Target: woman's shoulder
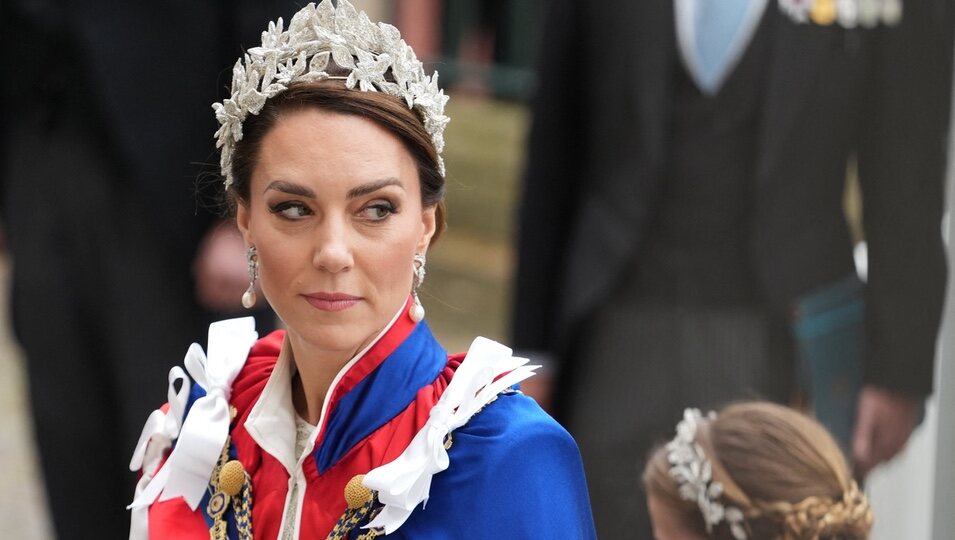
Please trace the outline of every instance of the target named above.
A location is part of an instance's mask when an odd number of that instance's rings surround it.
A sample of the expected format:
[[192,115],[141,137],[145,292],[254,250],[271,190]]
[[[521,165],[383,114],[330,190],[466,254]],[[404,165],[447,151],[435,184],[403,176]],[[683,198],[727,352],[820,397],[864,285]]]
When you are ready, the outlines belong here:
[[505,391],[461,427],[452,432],[448,453],[450,464],[447,470],[435,476],[432,494],[427,506],[414,514],[407,527],[408,537],[479,539],[496,538],[548,538],[591,539],[595,537],[581,458],[576,443],[567,431],[551,417],[531,398],[517,391]]
[[280,354],[285,334],[284,330],[276,330],[257,340],[250,350],[245,363],[232,385],[232,395],[236,399],[250,393],[259,394],[270,376]]
[[[189,348],[181,365],[175,365],[170,370],[168,378],[168,392],[169,400],[152,414],[176,415],[175,422],[165,424],[179,428],[188,414],[194,402],[207,394],[207,385],[211,382],[207,374],[207,365],[209,361],[199,345],[194,343]],[[284,338],[284,331],[277,330],[261,338],[253,336],[249,341],[252,345],[246,345],[248,352],[231,361],[236,367],[236,374],[228,388],[231,401],[248,399],[263,387],[274,367],[279,356]],[[140,445],[146,443],[155,433],[144,431]],[[179,435],[177,431],[164,434],[166,439],[175,440]],[[147,422],[146,430],[156,422]],[[212,325],[228,323],[231,321],[223,321]]]
[[[157,496],[165,493],[168,478],[192,468],[203,469],[209,462],[209,475],[220,452],[218,448],[230,443],[225,431],[231,432],[237,422],[229,420],[229,408],[235,414],[245,414],[262,391],[277,361],[285,335],[279,330],[258,340],[250,320],[235,319],[211,325],[207,357],[198,344],[190,346],[183,363],[185,368],[176,366],[169,371],[169,402],[148,417],[130,464],[130,469],[143,471],[136,488],[131,519],[131,538],[147,537],[150,531],[169,529],[169,523],[181,524],[175,531],[198,530],[208,534],[194,509],[207,486],[201,476],[189,471],[187,484],[177,480],[175,492],[191,502],[176,497],[156,504]],[[214,448],[215,456],[195,454],[197,439],[207,442],[202,448]],[[192,448],[175,461],[174,441],[180,447]],[[206,434],[212,432],[222,433],[222,439],[211,440]],[[164,476],[158,474],[160,468],[169,469]],[[200,407],[193,407],[201,400],[205,403]]]
[[539,444],[546,444],[547,451],[560,452],[568,452],[573,459],[580,459],[576,443],[568,431],[541,408],[535,400],[514,389],[509,389],[500,394],[466,424],[454,432],[452,436],[467,441],[472,444],[488,445],[502,448],[507,454],[524,448],[540,452]]
[[[520,446],[545,442],[568,448],[576,456],[580,456],[576,444],[568,432],[530,397],[519,391],[520,381],[535,376],[533,372],[537,366],[528,365],[527,360],[513,357],[511,349],[498,343],[478,337],[466,354],[450,355],[448,365],[454,372],[453,378],[457,377],[463,364],[467,362],[478,362],[478,369],[492,367],[495,382],[502,390],[494,396],[463,425],[452,433],[452,438],[474,438],[473,443],[505,447]],[[508,383],[503,380],[518,375]],[[504,356],[511,360],[500,361]]]
[[[279,356],[284,338],[284,330],[276,330],[265,336],[256,340],[252,346],[240,370],[231,384],[229,404],[241,412],[251,406],[262,391],[272,372]],[[188,371],[192,384],[189,400],[185,413],[187,416],[193,402],[206,395],[208,389],[203,386],[203,381],[195,379],[197,374],[192,371]]]
[[254,343],[249,353],[249,359],[260,358],[272,358],[273,363],[280,353],[285,334],[284,330],[280,329],[274,331],[259,339]]

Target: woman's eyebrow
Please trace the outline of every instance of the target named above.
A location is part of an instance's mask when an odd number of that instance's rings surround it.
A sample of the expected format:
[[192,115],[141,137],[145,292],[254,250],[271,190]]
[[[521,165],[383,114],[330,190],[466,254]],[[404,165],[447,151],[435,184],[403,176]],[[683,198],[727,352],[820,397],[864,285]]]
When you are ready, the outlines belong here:
[[403,184],[396,177],[391,177],[377,180],[355,187],[348,191],[347,198],[351,199],[360,197],[374,192],[387,186],[392,186],[392,185],[404,188]]
[[264,193],[270,190],[277,190],[288,194],[311,198],[315,198],[315,192],[311,189],[305,186],[285,181],[278,180],[270,183],[263,192]]

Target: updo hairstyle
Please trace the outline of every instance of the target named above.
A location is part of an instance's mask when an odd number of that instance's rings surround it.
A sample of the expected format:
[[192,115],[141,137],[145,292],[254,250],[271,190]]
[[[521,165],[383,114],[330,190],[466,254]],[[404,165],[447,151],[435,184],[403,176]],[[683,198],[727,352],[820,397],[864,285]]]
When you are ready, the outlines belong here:
[[[725,491],[718,501],[743,511],[748,538],[783,540],[863,540],[867,538],[873,522],[873,515],[866,498],[854,481],[841,451],[829,433],[817,422],[789,408],[765,402],[749,402],[728,406],[719,413],[716,419],[702,421],[696,432],[696,439],[712,466],[713,480],[722,483]],[[698,503],[681,498],[678,484],[669,474],[670,466],[665,445],[652,452],[643,472],[643,482],[648,494],[679,513],[683,524],[703,537],[708,537]],[[725,521],[713,528],[710,538],[732,540],[733,536]]]

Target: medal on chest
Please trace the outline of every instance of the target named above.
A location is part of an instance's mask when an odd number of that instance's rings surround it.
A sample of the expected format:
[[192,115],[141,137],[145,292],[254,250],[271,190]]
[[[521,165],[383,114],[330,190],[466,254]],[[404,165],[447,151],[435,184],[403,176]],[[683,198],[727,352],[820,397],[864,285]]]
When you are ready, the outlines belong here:
[[829,26],[835,24],[845,28],[854,28],[858,26],[865,28],[872,28],[880,24],[891,26],[897,25],[901,20],[903,13],[902,0],[778,0],[780,10],[793,21],[802,24],[813,24],[821,26]]

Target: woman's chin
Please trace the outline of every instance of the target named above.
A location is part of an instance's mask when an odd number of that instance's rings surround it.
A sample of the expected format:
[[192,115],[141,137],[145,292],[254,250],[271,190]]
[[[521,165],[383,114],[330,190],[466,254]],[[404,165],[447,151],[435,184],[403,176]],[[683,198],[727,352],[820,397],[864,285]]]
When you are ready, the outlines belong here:
[[349,358],[366,346],[376,335],[375,329],[363,324],[360,328],[355,325],[347,324],[322,323],[310,322],[303,329],[289,323],[288,327],[289,331],[297,335],[303,344],[314,350]]

